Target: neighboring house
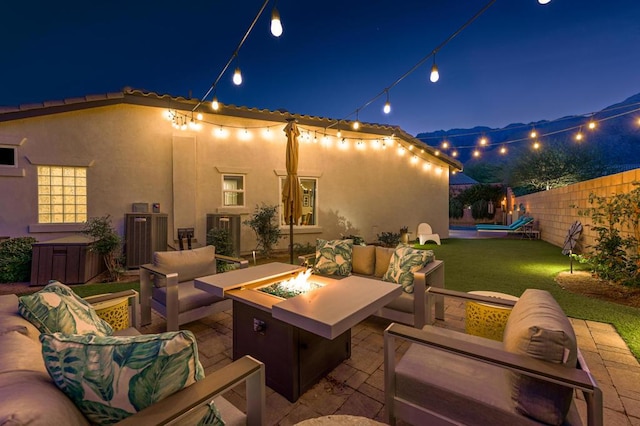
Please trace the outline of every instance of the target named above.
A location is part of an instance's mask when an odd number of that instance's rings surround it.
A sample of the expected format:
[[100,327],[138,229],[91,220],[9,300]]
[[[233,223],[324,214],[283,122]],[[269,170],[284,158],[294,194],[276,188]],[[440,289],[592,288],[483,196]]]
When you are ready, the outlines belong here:
[[[168,238],[170,245],[175,245],[178,228],[194,228],[197,244],[205,244],[207,214],[239,215],[244,222],[259,204],[280,205],[282,182],[285,175],[286,119],[295,119],[301,131],[298,173],[304,193],[304,220],[295,227],[294,242],[315,244],[315,238],[336,238],[343,234],[357,234],[372,242],[383,231],[398,232],[403,225],[413,229],[421,222],[428,222],[441,237],[448,237],[449,171],[462,169],[459,162],[441,154],[395,126],[363,123],[359,131],[351,130],[351,122],[288,113],[224,105],[217,113],[212,111],[209,104],[201,104],[193,114],[195,128],[188,127],[197,101],[132,90],[121,92],[0,109],[0,234],[13,237],[28,236],[44,241],[78,232],[86,218],[109,215],[119,232],[124,235],[125,213],[131,212],[135,203],[158,204],[160,211],[168,215]],[[241,252],[250,254],[257,242],[250,227],[241,225]],[[283,238],[277,248],[286,249],[289,238]],[[283,233],[288,235],[287,228],[282,221]]]
[[450,196],[454,197],[458,195],[465,190],[474,185],[479,183],[478,181],[461,172],[457,172],[459,173],[452,174],[449,179]]

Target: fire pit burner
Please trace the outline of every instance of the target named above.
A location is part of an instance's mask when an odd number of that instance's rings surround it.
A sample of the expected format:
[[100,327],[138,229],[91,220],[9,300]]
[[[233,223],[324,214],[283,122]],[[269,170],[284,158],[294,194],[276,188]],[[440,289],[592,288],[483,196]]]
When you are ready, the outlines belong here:
[[307,280],[311,274],[312,270],[310,269],[299,274],[295,277],[285,281],[277,282],[257,289],[258,290],[272,295],[286,299],[323,287],[323,284]]

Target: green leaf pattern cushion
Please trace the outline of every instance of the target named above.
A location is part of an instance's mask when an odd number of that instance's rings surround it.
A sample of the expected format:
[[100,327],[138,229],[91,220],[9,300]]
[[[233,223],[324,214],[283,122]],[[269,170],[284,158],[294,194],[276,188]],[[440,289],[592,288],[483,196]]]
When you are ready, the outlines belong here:
[[199,361],[195,336],[189,330],[157,334],[129,336],[68,335],[60,333],[42,334],[40,338],[45,365],[54,382],[75,404],[91,422],[99,424],[115,423],[194,383],[204,377],[204,371]]
[[39,329],[41,333],[52,333],[59,332],[69,334],[83,334],[92,333],[102,336],[108,336],[113,334],[113,330],[109,324],[98,316],[93,307],[87,302],[78,296],[67,286],[56,281],[52,281],[40,291],[30,295],[23,296],[19,298],[18,310],[21,315]]
[[406,293],[413,293],[414,289],[413,283],[414,279],[414,272],[419,270],[435,258],[433,250],[423,250],[415,249],[405,245],[399,245],[396,249],[391,257],[388,270],[381,279],[384,281],[396,283],[402,285],[403,289]]
[[316,258],[314,271],[320,274],[331,275],[347,276],[351,274],[352,266],[352,256],[353,240],[349,239],[343,240],[331,240],[317,239],[316,252]]
[[225,422],[224,422],[220,413],[218,409],[212,401],[207,404],[207,413],[203,417],[198,423],[197,426],[225,426]]

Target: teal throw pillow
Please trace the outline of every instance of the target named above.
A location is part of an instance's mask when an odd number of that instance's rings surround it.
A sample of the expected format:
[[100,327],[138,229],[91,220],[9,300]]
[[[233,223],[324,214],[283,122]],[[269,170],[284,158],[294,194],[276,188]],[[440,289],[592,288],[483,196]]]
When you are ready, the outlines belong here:
[[434,252],[431,250],[425,250],[415,249],[406,245],[399,245],[394,252],[391,257],[388,268],[381,280],[396,283],[402,285],[403,289],[406,293],[413,293],[414,288],[413,284],[414,278],[414,272],[418,271],[428,263],[434,260]]
[[117,422],[204,378],[204,370],[199,361],[195,336],[188,330],[149,335],[125,336],[69,335],[59,333],[41,335],[42,352],[45,365],[56,386],[66,394],[92,423],[108,424]]
[[352,256],[353,240],[349,239],[343,240],[329,240],[317,239],[316,250],[316,259],[314,269],[316,273],[327,275],[332,275],[347,276],[351,274],[352,268]]
[[67,286],[56,281],[52,281],[40,291],[30,295],[26,295],[19,298],[18,309],[19,313],[43,333],[54,333],[59,332],[69,334],[83,334],[92,333],[102,336],[108,336],[113,334],[113,329],[109,324],[98,316],[94,308],[87,302],[78,296]]

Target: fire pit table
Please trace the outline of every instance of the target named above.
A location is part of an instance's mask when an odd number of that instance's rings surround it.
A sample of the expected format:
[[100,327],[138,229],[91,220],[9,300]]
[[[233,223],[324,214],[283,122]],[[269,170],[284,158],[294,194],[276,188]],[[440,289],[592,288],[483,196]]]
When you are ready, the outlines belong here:
[[[227,272],[196,279],[195,286],[218,296],[233,298],[233,359],[249,354],[265,363],[267,385],[293,402],[319,380],[351,355],[351,328],[399,296],[402,291],[401,285],[355,276],[336,279],[312,275],[309,279],[315,288],[286,299],[269,293],[275,291],[271,287],[294,278],[307,270],[303,267],[275,262],[244,269]],[[275,293],[286,293],[276,288]]]

